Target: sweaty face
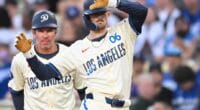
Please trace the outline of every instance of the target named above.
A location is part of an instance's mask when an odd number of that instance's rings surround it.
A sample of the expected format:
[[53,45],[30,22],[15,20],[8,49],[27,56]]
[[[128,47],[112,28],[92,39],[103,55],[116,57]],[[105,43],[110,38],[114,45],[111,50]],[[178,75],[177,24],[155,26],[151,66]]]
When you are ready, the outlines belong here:
[[46,50],[52,47],[54,43],[55,39],[56,31],[54,28],[40,28],[42,29],[37,29],[33,31],[33,34],[35,38],[37,47],[41,49]]
[[108,13],[106,12],[101,12],[99,13],[98,13],[90,15],[90,19],[92,23],[97,24],[95,25],[99,28],[97,29],[100,30],[105,29],[107,25],[107,21]]

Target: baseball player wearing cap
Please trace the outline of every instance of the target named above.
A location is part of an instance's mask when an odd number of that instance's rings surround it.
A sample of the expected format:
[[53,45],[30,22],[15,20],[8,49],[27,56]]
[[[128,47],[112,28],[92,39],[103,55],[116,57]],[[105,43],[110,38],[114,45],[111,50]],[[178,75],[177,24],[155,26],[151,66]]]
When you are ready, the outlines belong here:
[[[9,83],[9,87],[11,88],[11,92],[16,110],[72,110],[75,105],[75,97],[74,93],[73,88],[80,89],[84,88],[82,81],[78,75],[74,72],[70,74],[67,74],[67,71],[60,71],[67,75],[58,80],[59,79],[52,78],[48,80],[44,80],[42,81],[37,78],[29,66],[25,58],[22,53],[18,53],[13,59],[11,68],[12,78]],[[56,30],[57,26],[57,22],[52,12],[44,10],[35,13],[32,20],[32,31],[35,38],[35,45],[32,46],[33,50],[36,54],[35,54],[41,62],[46,63],[50,62],[52,60],[56,57],[60,55],[63,51],[67,49],[67,47],[61,44],[57,44],[55,41]],[[25,36],[22,33],[21,36]],[[31,42],[31,40],[28,41]]]
[[[85,98],[81,106],[81,110],[129,110],[130,101],[129,99],[130,93],[132,74],[132,64],[134,45],[137,36],[141,31],[141,27],[144,21],[147,14],[147,8],[138,3],[127,1],[129,0],[85,0],[84,5],[84,13],[83,15],[86,26],[90,29],[90,33],[82,40],[77,41],[70,47],[57,57],[51,60],[51,63],[45,64],[41,63],[38,59],[34,52],[29,46],[31,45],[26,38],[19,36],[17,38],[18,40],[16,46],[17,50],[23,51],[25,57],[26,57],[29,64],[37,77],[42,80],[48,79],[53,77],[57,78],[61,78],[67,75],[61,71],[65,70],[70,71],[77,70],[85,80],[87,88]],[[115,7],[129,14],[129,17],[123,20],[114,27],[107,28],[107,20],[108,16],[107,7]]]

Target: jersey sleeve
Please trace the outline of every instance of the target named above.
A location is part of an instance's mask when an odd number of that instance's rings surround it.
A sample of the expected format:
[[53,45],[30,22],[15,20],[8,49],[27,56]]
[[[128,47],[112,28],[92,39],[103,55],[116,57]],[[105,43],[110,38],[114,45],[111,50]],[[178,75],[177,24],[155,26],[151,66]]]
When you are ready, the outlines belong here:
[[[59,53],[58,56],[54,57],[51,61],[51,65],[52,63],[58,70],[61,74],[65,76],[66,74],[70,73],[75,70],[77,66],[76,65],[76,58],[74,56],[73,51],[72,53],[71,49],[67,48],[68,49],[64,49],[61,53],[60,51],[60,55]],[[63,72],[63,71],[67,71],[68,72]]]
[[86,87],[84,80],[78,72],[74,72],[73,76],[74,78],[74,88],[77,89],[82,89]]
[[129,17],[128,16],[129,23],[132,28],[136,33],[138,36],[141,32],[142,24],[143,24],[147,15],[148,9],[144,6],[139,3],[140,2],[135,2],[128,0],[120,0],[117,7],[118,9],[123,11],[127,13],[128,13]]
[[22,67],[23,66],[19,64],[20,59],[19,59],[15,57],[14,57],[12,62],[10,71],[11,73],[11,79],[8,84],[8,85],[12,90],[16,91],[20,91],[24,89],[24,84],[25,80],[23,74]]
[[132,28],[129,22],[129,19],[127,18],[123,20],[115,26],[111,28],[113,29],[112,30],[116,32],[117,33],[121,33],[122,37],[127,41],[133,43],[135,40],[137,36],[136,33]]

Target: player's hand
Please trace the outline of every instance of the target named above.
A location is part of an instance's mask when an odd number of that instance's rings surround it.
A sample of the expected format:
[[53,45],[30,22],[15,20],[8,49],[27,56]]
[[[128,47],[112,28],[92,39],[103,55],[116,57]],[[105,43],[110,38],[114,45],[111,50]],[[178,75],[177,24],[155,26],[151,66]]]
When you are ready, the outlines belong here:
[[90,10],[93,10],[94,9],[107,7],[108,3],[108,0],[96,0],[96,2],[91,5],[90,4],[90,8],[89,6]]
[[32,40],[31,39],[27,39],[25,35],[22,33],[20,35],[16,36],[16,40],[15,44],[16,42],[15,46],[18,50],[24,53],[25,53],[31,49]]

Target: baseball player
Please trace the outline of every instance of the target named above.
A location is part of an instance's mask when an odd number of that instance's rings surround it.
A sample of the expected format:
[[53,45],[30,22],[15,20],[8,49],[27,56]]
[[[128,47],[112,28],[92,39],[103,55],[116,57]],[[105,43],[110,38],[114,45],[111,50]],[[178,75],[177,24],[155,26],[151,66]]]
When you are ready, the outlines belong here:
[[[86,86],[87,86],[85,98],[81,106],[81,110],[129,110],[130,101],[129,99],[130,93],[132,74],[132,58],[134,50],[134,44],[138,34],[141,33],[141,27],[144,21],[147,14],[147,8],[136,2],[131,2],[127,0],[85,0],[84,5],[84,13],[83,15],[86,26],[90,29],[90,33],[82,40],[77,41],[70,47],[57,57],[51,60],[51,63],[45,64],[39,60],[30,46],[31,45],[25,37],[19,36],[17,38],[16,48],[23,52],[31,68],[39,79],[44,80],[54,77],[59,79],[67,75],[61,71],[67,70],[69,72],[74,70],[78,71],[81,75],[86,81]],[[114,27],[107,28],[107,20],[108,16],[107,7],[115,7],[129,14],[129,17],[123,20]]]
[[[78,75],[74,72],[70,74],[65,75],[65,76],[58,80],[54,78],[47,80],[40,81],[35,75],[29,66],[26,60],[22,53],[18,53],[13,59],[11,68],[12,78],[9,83],[9,87],[11,88],[11,92],[16,110],[72,110],[75,105],[75,95],[73,89],[75,85],[75,89],[81,89],[85,87]],[[52,12],[45,10],[41,10],[43,11],[36,12],[33,17],[32,22],[32,31],[35,38],[35,45],[32,46],[33,50],[36,54],[35,54],[40,61],[44,63],[48,63],[68,48],[61,44],[57,44],[55,41],[57,22]],[[69,71],[59,71],[65,74]],[[22,33],[21,36],[25,36]],[[31,40],[28,41],[31,42]]]

